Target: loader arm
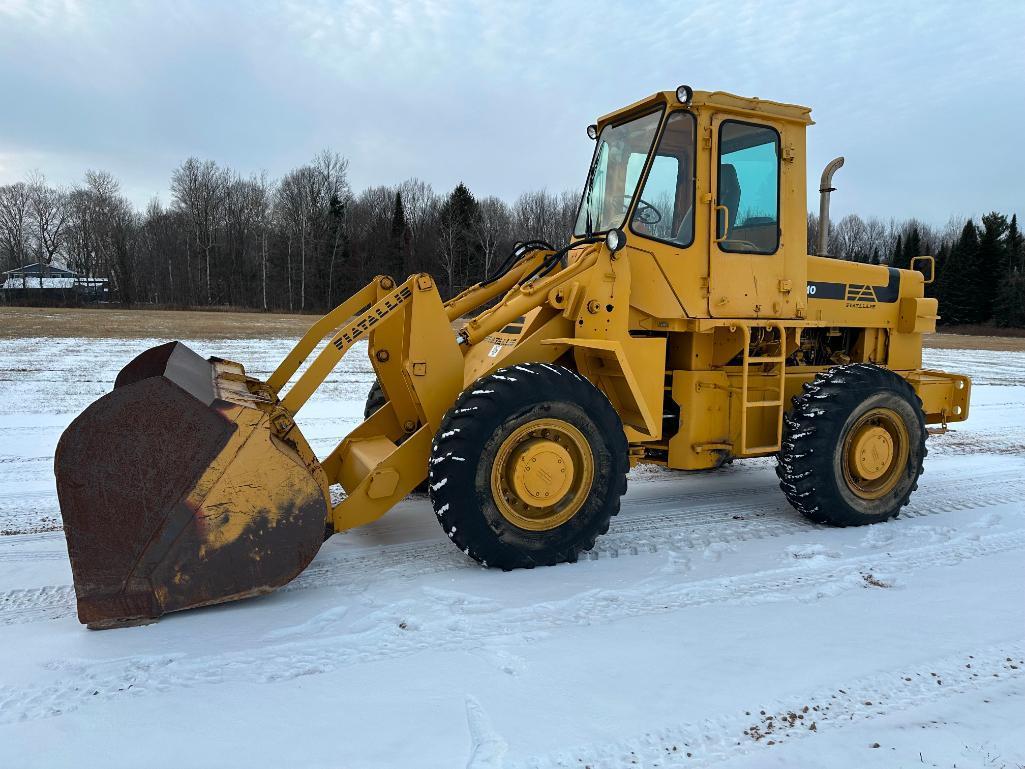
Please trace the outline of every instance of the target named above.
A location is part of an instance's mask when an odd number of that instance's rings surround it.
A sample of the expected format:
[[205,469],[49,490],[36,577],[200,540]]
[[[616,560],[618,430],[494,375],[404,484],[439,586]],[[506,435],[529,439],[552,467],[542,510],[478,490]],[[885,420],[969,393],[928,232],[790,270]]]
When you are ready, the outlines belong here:
[[[330,484],[339,483],[348,495],[331,510],[331,522],[337,532],[376,520],[426,479],[432,440],[445,413],[453,404],[464,386],[464,351],[513,318],[545,303],[550,290],[594,267],[600,247],[589,243],[568,265],[548,277],[525,280],[553,252],[533,252],[524,256],[502,277],[490,283],[476,285],[444,304],[433,280],[428,275],[415,275],[396,288],[392,279],[381,276],[312,327],[271,378],[272,387],[290,378],[327,334],[336,329],[339,318],[347,319],[282,400],[282,407],[295,414],[355,342],[368,337],[370,358],[388,402],[349,434],[321,464]],[[452,328],[452,320],[505,293],[504,300],[465,325],[457,337]],[[378,300],[368,308],[371,297]]]

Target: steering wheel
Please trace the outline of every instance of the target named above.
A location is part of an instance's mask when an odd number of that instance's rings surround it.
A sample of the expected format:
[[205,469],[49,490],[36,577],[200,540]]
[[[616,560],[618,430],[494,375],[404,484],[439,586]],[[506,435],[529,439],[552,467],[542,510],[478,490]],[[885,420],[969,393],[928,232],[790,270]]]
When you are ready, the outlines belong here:
[[662,213],[656,207],[640,198],[638,198],[636,207],[633,219],[638,222],[649,226],[657,224],[662,221]]
[[728,243],[734,246],[739,246],[742,248],[749,248],[753,252],[758,252],[761,250],[759,246],[749,241],[729,238],[719,242],[721,243]]

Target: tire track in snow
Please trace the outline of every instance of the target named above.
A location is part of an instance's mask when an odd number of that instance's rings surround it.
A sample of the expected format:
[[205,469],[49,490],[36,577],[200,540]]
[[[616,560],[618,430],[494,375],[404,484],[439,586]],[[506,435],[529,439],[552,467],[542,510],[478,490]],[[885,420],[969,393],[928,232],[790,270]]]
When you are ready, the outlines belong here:
[[[335,607],[303,623],[293,637],[298,640],[275,643],[265,634],[261,646],[202,656],[175,653],[123,657],[106,661],[58,659],[47,666],[65,676],[50,685],[20,687],[0,686],[0,724],[57,716],[112,698],[204,685],[277,682],[326,673],[356,664],[408,656],[422,652],[472,649],[511,638],[526,643],[545,637],[553,628],[591,626],[639,616],[662,614],[711,604],[749,604],[816,599],[858,589],[879,589],[868,585],[864,575],[882,571],[906,575],[920,569],[956,565],[966,561],[1025,548],[1025,530],[982,536],[972,535],[940,544],[718,578],[686,582],[665,579],[622,589],[593,589],[566,598],[519,607],[504,608],[488,599],[425,587],[423,596],[394,602],[353,621]],[[290,638],[277,631],[272,638]]]
[[[10,534],[0,536],[13,536],[28,532],[61,532],[62,526],[58,502],[52,490],[34,491],[0,493],[0,532],[7,530]],[[931,437],[929,445],[930,454],[937,456],[976,454],[991,454],[1021,456],[1025,450],[1025,430],[1015,426],[1010,426],[1002,432],[981,432],[977,430],[966,431],[956,428],[945,435]],[[0,487],[8,478],[17,483],[52,479],[52,457],[19,457],[0,454]],[[329,452],[346,436],[342,433],[336,436],[322,436],[311,434],[307,436],[318,453]],[[4,434],[13,430],[38,431],[35,427],[13,428],[0,428],[0,443]],[[303,422],[336,421],[335,417],[316,417]],[[725,493],[739,493],[745,489],[732,489]],[[994,404],[987,404],[976,408],[990,407]],[[1008,403],[1008,407],[1018,404]]]
[[944,657],[916,667],[895,669],[795,695],[697,723],[673,725],[605,743],[591,743],[506,764],[509,769],[555,769],[589,767],[593,769],[611,769],[630,765],[651,766],[701,766],[766,750],[775,745],[837,729],[987,687],[1021,681],[1025,672],[1025,646],[1017,642]]
[[[598,539],[593,550],[580,554],[581,560],[594,560],[671,551],[699,550],[715,545],[773,538],[803,531],[831,529],[800,518],[783,502],[769,512],[762,498],[763,488],[743,490],[744,498],[730,490],[702,495],[702,499],[720,497],[719,501],[690,510],[672,510],[617,516],[609,533]],[[409,579],[445,571],[479,567],[445,540],[405,543],[337,555],[312,564],[299,577],[276,592],[285,592],[326,587],[366,586],[368,574],[376,581],[391,578]],[[1013,471],[955,481],[942,481],[920,489],[898,519],[885,525],[897,526],[901,520],[1004,504],[1020,499],[1025,492],[1025,482]],[[72,584],[13,590],[0,593],[0,626],[58,619],[75,615],[75,594]],[[31,560],[35,557],[66,559],[66,550],[0,554],[0,560]],[[686,498],[678,494],[626,502],[631,506],[678,505]],[[956,488],[959,493],[956,498],[950,492]]]

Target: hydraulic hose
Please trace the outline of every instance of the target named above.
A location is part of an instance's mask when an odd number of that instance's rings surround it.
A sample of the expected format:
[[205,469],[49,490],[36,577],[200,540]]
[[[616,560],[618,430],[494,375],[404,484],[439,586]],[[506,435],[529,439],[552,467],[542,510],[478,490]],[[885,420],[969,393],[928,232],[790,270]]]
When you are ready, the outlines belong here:
[[548,257],[530,273],[521,279],[517,285],[520,286],[538,277],[544,277],[551,272],[560,261],[567,255],[569,251],[579,246],[600,243],[606,239],[602,236],[590,236],[568,244],[552,254]]
[[520,244],[511,251],[499,267],[489,276],[479,283],[483,287],[491,284],[498,280],[510,271],[520,259],[527,254],[535,250],[548,250],[555,251],[554,247],[542,240],[531,240]]

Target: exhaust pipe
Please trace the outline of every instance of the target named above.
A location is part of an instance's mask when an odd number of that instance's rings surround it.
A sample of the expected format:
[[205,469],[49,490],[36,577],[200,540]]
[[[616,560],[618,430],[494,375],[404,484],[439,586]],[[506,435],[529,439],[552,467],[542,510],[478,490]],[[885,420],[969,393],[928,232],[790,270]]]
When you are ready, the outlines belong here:
[[818,226],[818,243],[816,251],[817,255],[822,256],[828,255],[829,213],[830,193],[836,189],[831,186],[834,173],[844,164],[844,157],[840,156],[834,159],[826,165],[822,173],[820,183],[820,208]]

